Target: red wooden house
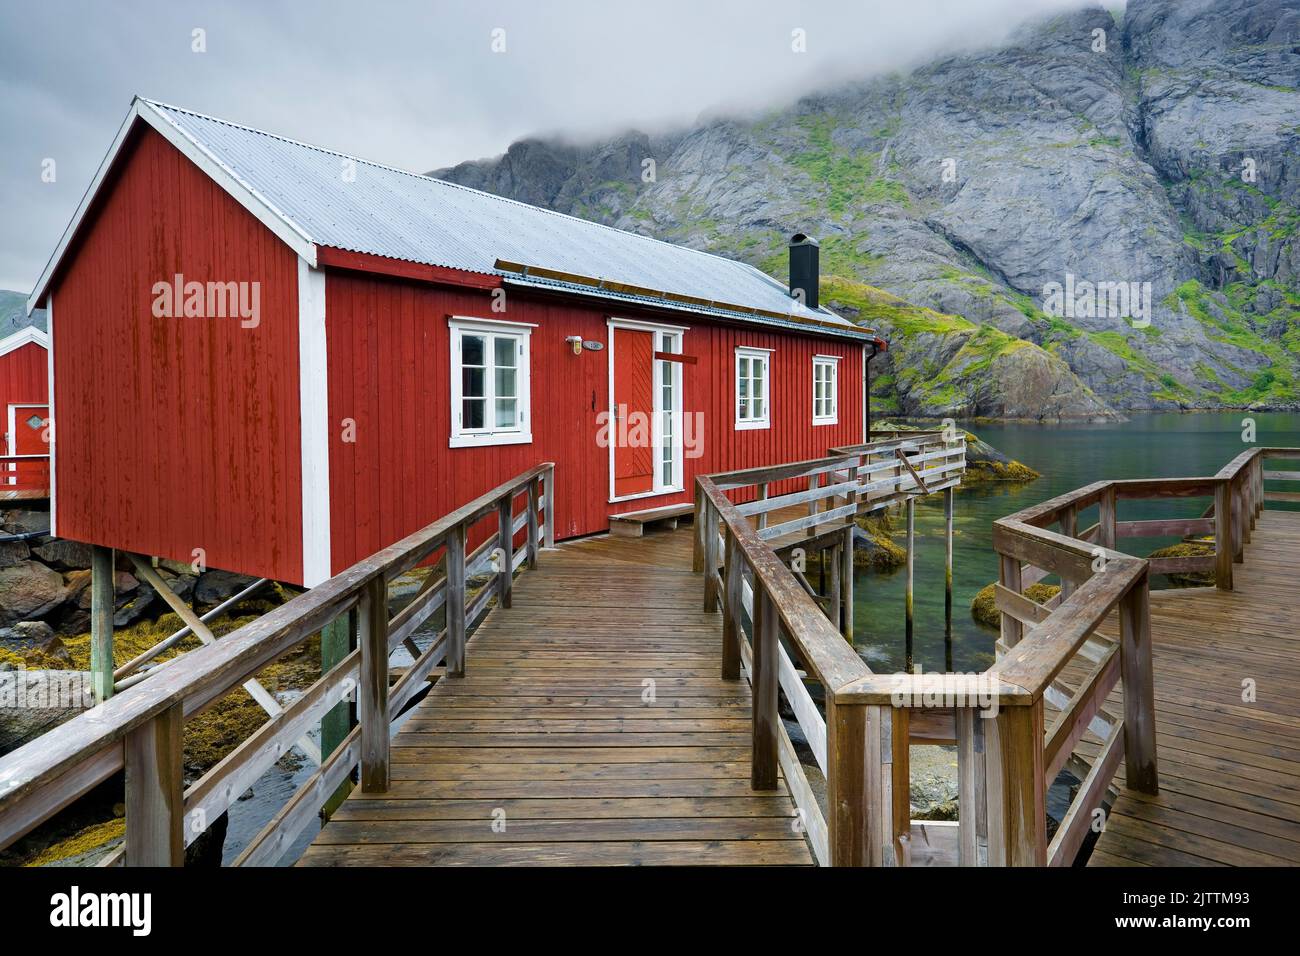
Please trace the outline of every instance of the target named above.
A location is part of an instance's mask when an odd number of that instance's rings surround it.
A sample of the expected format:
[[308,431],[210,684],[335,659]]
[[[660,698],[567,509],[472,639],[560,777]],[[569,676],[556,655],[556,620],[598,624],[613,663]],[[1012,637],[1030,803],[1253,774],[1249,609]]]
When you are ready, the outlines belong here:
[[791,254],[803,296],[746,264],[632,234],[138,98],[28,303],[51,310],[56,534],[67,538],[190,562],[199,548],[210,566],[312,586],[538,462],[556,462],[556,533],[561,538],[605,531],[613,514],[690,501],[694,474],[814,457],[864,439],[866,358],[875,336],[816,305],[816,244],[798,237]]
[[4,440],[0,448],[0,500],[19,498],[43,498],[49,495],[50,481],[48,452],[48,379],[49,369],[48,336],[38,328],[29,325],[0,340],[0,412],[4,417]]

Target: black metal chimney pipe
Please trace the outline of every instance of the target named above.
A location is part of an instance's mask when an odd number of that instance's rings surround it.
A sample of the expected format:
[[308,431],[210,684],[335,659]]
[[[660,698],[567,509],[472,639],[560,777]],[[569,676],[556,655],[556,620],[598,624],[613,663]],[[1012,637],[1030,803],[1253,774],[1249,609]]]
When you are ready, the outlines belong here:
[[789,285],[791,297],[799,299],[809,308],[816,309],[819,304],[819,243],[814,239],[800,232],[791,238],[789,246]]

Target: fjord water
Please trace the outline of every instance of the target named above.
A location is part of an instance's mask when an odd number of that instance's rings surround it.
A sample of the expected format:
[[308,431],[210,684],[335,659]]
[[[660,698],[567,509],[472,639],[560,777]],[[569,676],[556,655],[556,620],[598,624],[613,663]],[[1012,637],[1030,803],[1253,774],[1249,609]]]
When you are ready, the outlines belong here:
[[[944,607],[944,528],[942,494],[919,503],[916,514],[915,621],[911,662],[925,670],[980,671],[992,664],[997,631],[974,622],[969,607],[977,591],[997,578],[998,564],[991,542],[992,521],[1024,508],[1101,479],[1202,476],[1214,474],[1233,457],[1253,446],[1243,442],[1244,418],[1255,421],[1255,446],[1300,447],[1300,414],[1234,412],[1230,413],[1163,413],[1134,415],[1122,423],[1041,425],[1017,423],[978,424],[970,430],[1005,454],[1039,471],[1043,477],[1028,484],[986,483],[965,487],[956,494],[954,530],[954,591],[951,630],[946,629]],[[873,671],[886,673],[902,670],[908,659],[904,620],[905,571],[878,573],[858,569],[855,582],[855,645]],[[1207,498],[1119,502],[1119,520],[1165,517],[1199,517],[1209,502]],[[1178,542],[1176,538],[1154,539],[1125,538],[1118,541],[1118,550],[1145,557],[1153,549]],[[1096,521],[1096,507],[1080,514],[1080,529]],[[896,519],[897,543],[904,545],[902,513]],[[1169,586],[1164,577],[1157,577],[1152,587]]]

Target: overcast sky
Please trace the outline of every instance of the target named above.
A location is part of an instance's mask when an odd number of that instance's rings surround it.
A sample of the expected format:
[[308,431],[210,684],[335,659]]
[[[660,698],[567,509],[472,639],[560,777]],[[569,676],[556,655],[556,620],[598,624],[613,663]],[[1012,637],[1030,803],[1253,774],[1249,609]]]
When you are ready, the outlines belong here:
[[[136,93],[418,172],[500,152],[521,135],[551,132],[586,138],[625,128],[657,129],[690,122],[704,112],[749,110],[778,105],[837,81],[906,67],[940,52],[996,42],[1026,17],[1085,5],[1087,0],[698,0],[466,0],[312,2],[281,0],[218,4],[171,0],[0,0],[0,287],[29,292],[78,203]],[[56,182],[41,182],[42,162],[55,159]],[[805,31],[806,53],[792,51],[792,30]],[[193,51],[195,28],[204,30],[206,52]],[[494,30],[504,30],[504,52],[493,51]]]

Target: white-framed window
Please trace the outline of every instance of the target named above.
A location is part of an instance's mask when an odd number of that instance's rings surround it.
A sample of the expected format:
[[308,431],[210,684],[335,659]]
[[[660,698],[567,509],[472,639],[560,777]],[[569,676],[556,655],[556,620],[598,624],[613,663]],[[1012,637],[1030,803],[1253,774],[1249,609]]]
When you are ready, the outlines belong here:
[[[658,359],[654,362],[658,369],[658,394],[657,410],[659,415],[658,470],[656,477],[656,487],[661,493],[682,488],[681,434],[681,363]],[[681,333],[660,330],[657,334],[657,352],[669,354],[681,354]]]
[[528,443],[532,442],[530,408],[530,324],[451,316],[449,320],[451,345],[450,379],[451,385],[451,422],[450,447],[462,447]]
[[770,428],[770,358],[773,350],[750,347],[737,347],[736,352],[736,413],[735,426],[737,430]]
[[813,357],[813,425],[837,424],[838,419],[838,369],[839,357],[818,355]]

